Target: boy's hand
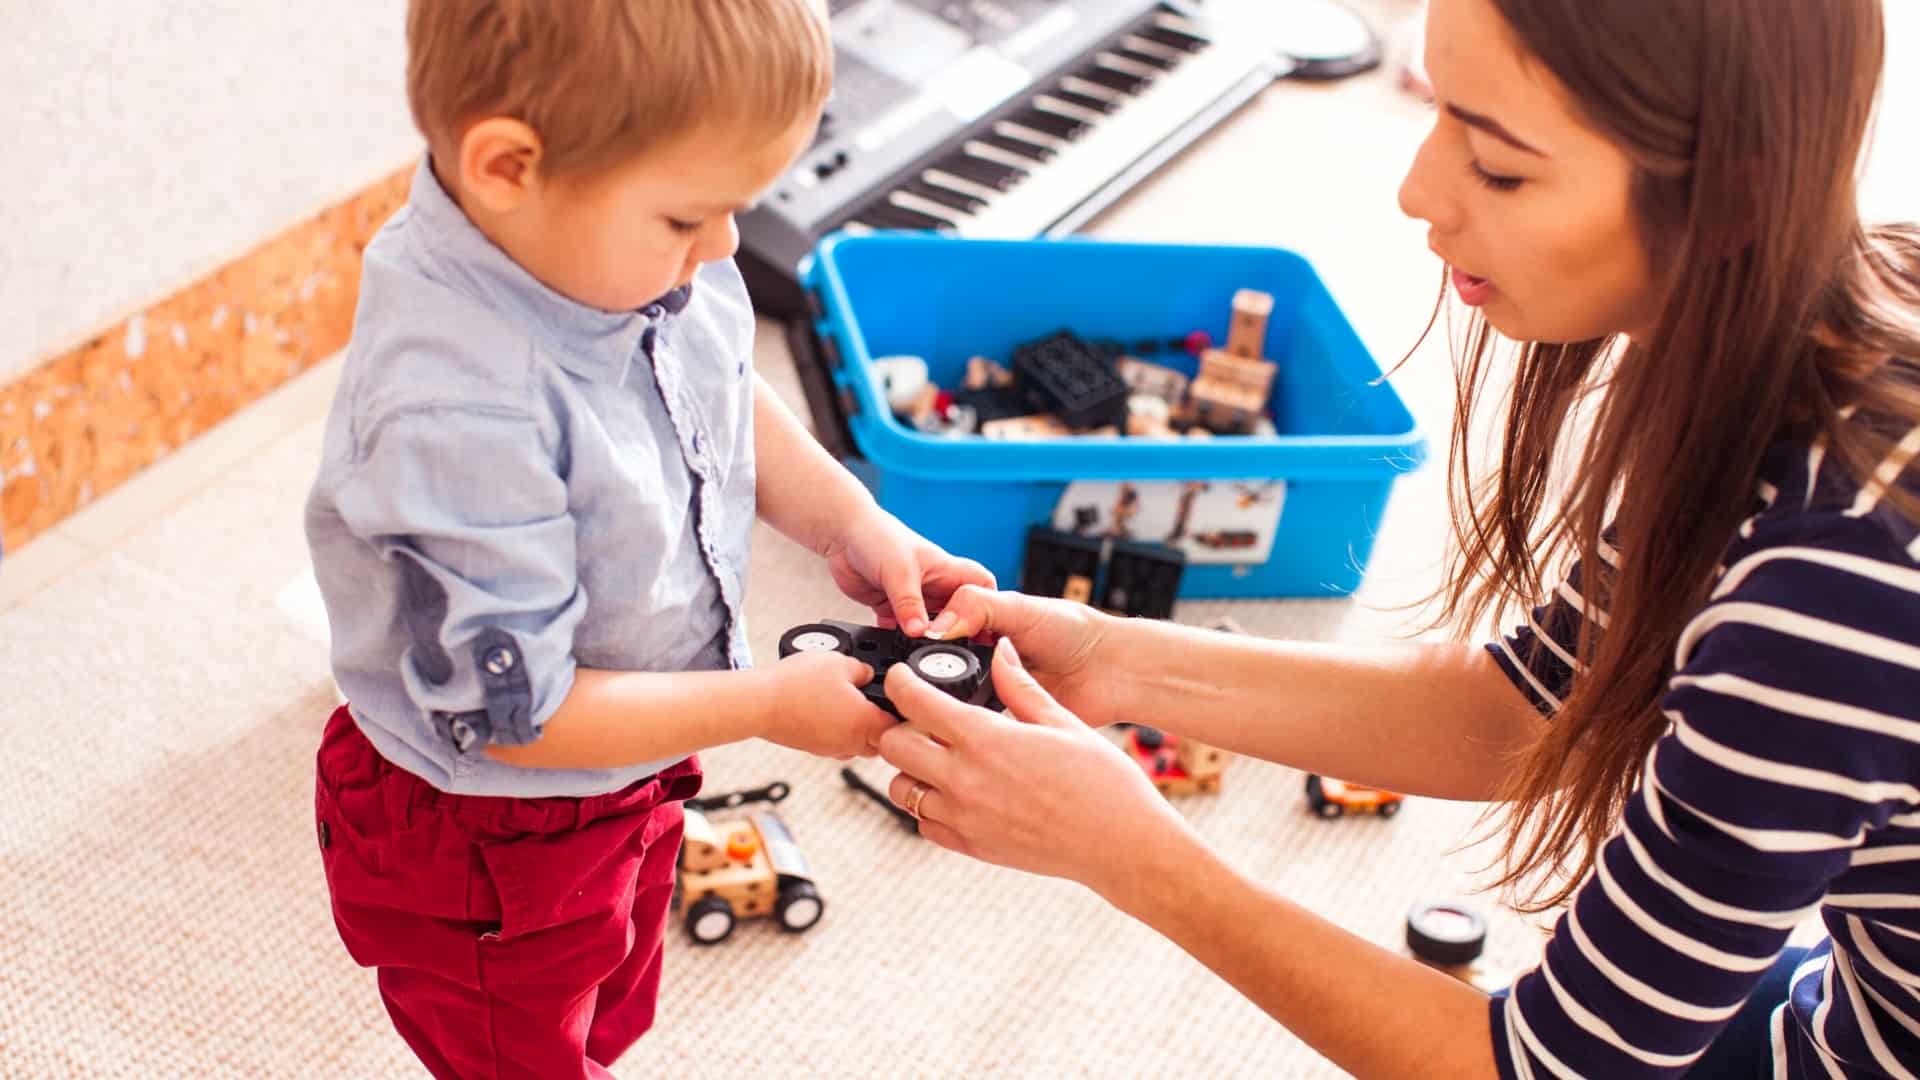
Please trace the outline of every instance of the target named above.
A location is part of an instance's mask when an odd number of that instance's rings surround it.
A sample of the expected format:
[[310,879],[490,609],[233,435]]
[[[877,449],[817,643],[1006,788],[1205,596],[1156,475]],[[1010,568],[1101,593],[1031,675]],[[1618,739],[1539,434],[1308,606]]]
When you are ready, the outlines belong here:
[[849,522],[823,552],[835,581],[846,596],[873,609],[878,626],[899,629],[913,637],[923,636],[929,624],[929,609],[943,609],[957,588],[970,583],[990,590],[996,586],[994,576],[976,561],[955,557],[909,529],[895,517],[875,505]]
[[872,668],[850,657],[828,652],[799,652],[764,670],[771,679],[772,694],[763,738],[792,748],[843,761],[873,754],[880,734],[898,721],[869,701],[859,690],[874,678]]

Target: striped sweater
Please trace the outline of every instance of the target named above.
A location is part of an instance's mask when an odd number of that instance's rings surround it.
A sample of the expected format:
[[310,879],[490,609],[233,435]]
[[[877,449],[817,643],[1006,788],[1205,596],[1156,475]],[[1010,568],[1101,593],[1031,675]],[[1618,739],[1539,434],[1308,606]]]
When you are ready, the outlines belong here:
[[[1790,1001],[1771,1018],[1776,1077],[1920,1076],[1920,536],[1880,496],[1890,484],[1914,485],[1920,429],[1915,429],[1863,490],[1816,449],[1776,446],[1761,471],[1756,512],[1738,530],[1709,601],[1684,629],[1663,707],[1671,723],[1650,754],[1619,829],[1555,926],[1541,964],[1491,1004],[1495,1054],[1502,1077],[1679,1077],[1713,1040],[1784,947],[1791,931],[1817,910],[1828,934],[1795,974]],[[1606,612],[1584,610],[1577,575],[1515,632],[1488,647],[1524,694],[1551,714],[1575,676],[1573,643],[1584,618],[1604,632]]]

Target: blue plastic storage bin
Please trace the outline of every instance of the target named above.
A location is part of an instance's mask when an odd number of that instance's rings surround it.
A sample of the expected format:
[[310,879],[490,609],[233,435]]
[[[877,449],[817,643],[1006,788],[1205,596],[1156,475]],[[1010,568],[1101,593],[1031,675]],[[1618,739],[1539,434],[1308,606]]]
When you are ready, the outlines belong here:
[[[1162,498],[1170,491],[1203,491],[1229,515],[1250,504],[1259,516],[1278,490],[1278,518],[1257,528],[1202,533],[1211,540],[1256,531],[1261,542],[1238,555],[1179,541],[1190,552],[1181,597],[1324,597],[1348,594],[1359,585],[1395,478],[1425,461],[1426,439],[1309,264],[1294,253],[1270,248],[1154,245],[1087,240],[975,241],[914,234],[828,237],[805,272],[822,312],[817,324],[848,407],[848,429],[863,460],[849,462],[885,508],[950,551],[980,560],[1009,588],[1017,584],[1029,527],[1084,514],[1083,526],[1103,513],[1096,497],[1128,488]],[[1005,363],[1015,346],[1066,327],[1085,337],[1131,341],[1180,337],[1199,329],[1224,343],[1234,294],[1244,287],[1275,296],[1266,353],[1279,366],[1270,408],[1276,436],[1221,436],[1210,440],[1078,437],[1010,441],[926,435],[894,418],[870,369],[873,358],[907,353],[924,357],[936,384],[958,387],[968,358],[981,354]],[[1149,357],[1192,375],[1196,361],[1181,353]]]

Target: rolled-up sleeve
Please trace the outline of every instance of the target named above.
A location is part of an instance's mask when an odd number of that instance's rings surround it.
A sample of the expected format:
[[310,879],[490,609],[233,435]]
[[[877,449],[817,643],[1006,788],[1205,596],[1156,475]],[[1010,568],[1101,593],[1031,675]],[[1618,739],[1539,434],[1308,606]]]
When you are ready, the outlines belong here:
[[575,524],[557,457],[534,417],[508,410],[438,407],[409,409],[383,418],[361,434],[353,467],[337,495],[339,511],[350,531],[377,549],[399,578],[401,613],[411,644],[398,659],[409,699],[462,753],[472,752],[490,743],[517,745],[533,741],[571,689],[575,673],[573,634],[588,605],[577,574]]

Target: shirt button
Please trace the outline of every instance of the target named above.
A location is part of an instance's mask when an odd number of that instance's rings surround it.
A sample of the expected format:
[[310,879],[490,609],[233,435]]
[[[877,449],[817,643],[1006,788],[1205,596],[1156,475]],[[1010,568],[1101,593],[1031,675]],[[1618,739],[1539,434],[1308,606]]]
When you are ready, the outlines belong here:
[[486,660],[486,667],[490,674],[497,676],[505,675],[514,666],[515,660],[512,651],[504,647],[500,647],[489,653]]

